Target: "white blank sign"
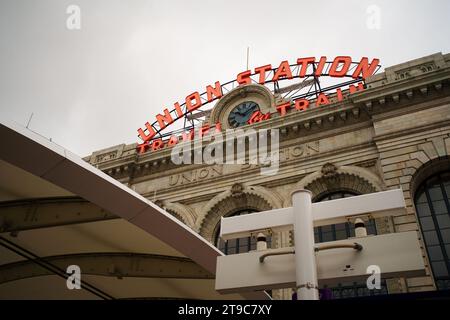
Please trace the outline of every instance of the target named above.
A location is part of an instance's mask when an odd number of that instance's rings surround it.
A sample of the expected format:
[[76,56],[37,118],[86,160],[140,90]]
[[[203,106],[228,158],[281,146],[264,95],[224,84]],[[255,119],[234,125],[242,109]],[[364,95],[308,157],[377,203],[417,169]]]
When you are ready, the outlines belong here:
[[[375,218],[384,216],[397,215],[405,212],[405,204],[402,189],[392,190],[339,199],[315,203],[312,204],[312,213],[314,222],[314,226],[320,226],[346,222],[348,217],[357,215],[370,214]],[[260,230],[270,229],[274,232],[292,230],[293,226],[293,208],[289,207],[233,217],[222,218],[221,223],[220,237],[225,240],[250,236],[252,232]]]
[[[333,244],[358,242],[364,248],[360,251],[347,248],[326,250],[317,252],[316,256],[319,285],[323,284],[332,285],[338,282],[364,280],[370,275],[366,273],[368,265],[378,265],[381,269],[381,278],[402,276],[409,277],[425,275],[425,268],[416,231],[395,233],[359,238],[354,238],[332,242]],[[216,290],[221,293],[232,293],[248,291],[296,287],[294,254],[267,256],[262,264],[258,258],[265,253],[284,251],[290,248],[280,248],[218,257],[216,273]],[[319,248],[322,244],[316,244]]]

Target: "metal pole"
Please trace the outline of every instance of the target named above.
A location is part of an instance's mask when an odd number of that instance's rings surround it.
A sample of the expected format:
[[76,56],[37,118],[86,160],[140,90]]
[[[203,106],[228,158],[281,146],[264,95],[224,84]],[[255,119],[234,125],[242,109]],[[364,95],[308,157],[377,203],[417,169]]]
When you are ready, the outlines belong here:
[[317,275],[316,263],[314,247],[314,236],[312,210],[311,193],[310,191],[301,189],[302,190],[297,190],[292,193],[292,199],[294,218],[293,228],[295,244],[295,258],[296,274],[297,294],[298,300],[318,300],[319,298]]
[[249,66],[249,47],[247,47],[247,58],[246,63],[247,61],[246,66],[246,70],[248,70]]

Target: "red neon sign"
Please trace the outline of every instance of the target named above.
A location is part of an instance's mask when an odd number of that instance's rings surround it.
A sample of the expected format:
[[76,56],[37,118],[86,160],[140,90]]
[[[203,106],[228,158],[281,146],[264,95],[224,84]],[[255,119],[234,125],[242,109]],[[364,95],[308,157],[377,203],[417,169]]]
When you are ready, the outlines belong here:
[[[283,61],[274,69],[270,64],[254,68],[253,74],[251,70],[243,71],[236,76],[237,85],[242,85],[254,83],[265,84],[272,82],[276,83],[283,80],[289,80],[295,78],[317,77],[326,76],[338,78],[346,77],[363,81],[379,69],[379,59],[375,58],[370,62],[368,58],[364,57],[358,62],[353,62],[350,56],[338,56],[328,62],[326,57],[322,56],[317,61],[315,57],[298,58],[296,64],[290,65],[287,61]],[[209,103],[221,98],[223,95],[221,82],[216,81],[214,86],[209,85],[205,88],[205,92],[201,94],[197,91],[188,95],[182,104],[175,102],[172,111],[165,108],[161,114],[157,114],[153,123],[145,122],[145,128],[137,129],[139,138],[144,142],[138,146],[140,152],[144,152],[150,149],[155,151],[167,146],[173,146],[181,139],[185,141],[193,139],[193,132],[183,133],[181,137],[172,136],[164,142],[161,138],[155,139],[158,134],[179,119]],[[290,103],[286,103],[276,106],[277,112],[283,117],[289,109],[293,108],[298,111],[304,111],[310,107],[310,102],[307,98],[295,99]],[[329,98],[325,93],[319,93],[314,106],[319,107],[330,103]],[[255,112],[249,121],[250,124],[268,119],[271,113],[265,115]],[[357,86],[350,84],[349,89],[350,94],[364,89],[361,81]],[[338,101],[344,100],[341,88],[336,88],[336,94]],[[209,130],[209,125],[200,130],[201,134]],[[220,130],[220,122],[214,126],[216,130]]]

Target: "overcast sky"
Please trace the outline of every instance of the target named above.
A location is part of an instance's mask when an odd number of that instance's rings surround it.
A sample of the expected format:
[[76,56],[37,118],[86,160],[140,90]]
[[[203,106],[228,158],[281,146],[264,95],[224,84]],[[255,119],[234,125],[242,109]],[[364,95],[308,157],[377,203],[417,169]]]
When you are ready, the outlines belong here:
[[[30,115],[35,113],[29,127],[81,156],[85,156],[96,150],[123,143],[137,142],[136,130],[162,110],[194,91],[203,91],[206,85],[234,79],[239,72],[245,70],[247,45],[250,47],[250,68],[271,63],[274,67],[286,59],[293,64],[297,57],[349,55],[358,60],[361,56],[378,57],[384,67],[438,52],[450,53],[450,1],[341,1],[250,1],[213,1],[73,0],[0,0],[0,118],[10,120],[26,125]],[[66,27],[67,7],[74,4],[81,8],[81,30],[70,30]],[[377,5],[381,12],[380,29],[367,28],[367,7]]]

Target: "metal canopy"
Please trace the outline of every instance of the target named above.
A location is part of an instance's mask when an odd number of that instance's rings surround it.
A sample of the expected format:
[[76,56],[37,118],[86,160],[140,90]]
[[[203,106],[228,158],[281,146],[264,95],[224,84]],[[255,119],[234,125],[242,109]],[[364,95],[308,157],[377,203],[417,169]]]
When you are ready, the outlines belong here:
[[[84,253],[45,257],[41,259],[62,269],[69,265],[78,265],[83,271],[83,275],[96,275],[114,277],[121,279],[124,277],[151,278],[197,279],[214,279],[213,275],[207,272],[188,258],[150,254],[120,253],[109,253],[102,252],[98,253]],[[0,266],[0,284],[7,282],[34,277],[54,274],[52,271],[37,264],[30,260],[25,260]]]
[[[0,177],[6,177],[2,182],[0,190],[1,201],[21,201],[36,197],[78,197],[87,200],[93,210],[88,218],[94,221],[76,220],[77,210],[82,214],[85,203],[67,203],[61,202],[63,208],[69,211],[66,223],[50,226],[51,211],[56,214],[56,204],[48,205],[46,213],[37,220],[19,222],[20,218],[3,213],[2,217],[12,221],[18,229],[18,234],[2,234],[2,236],[41,257],[94,253],[99,252],[106,254],[125,253],[168,255],[188,259],[210,274],[215,274],[216,260],[222,253],[199,235],[165,211],[124,185],[88,164],[72,153],[25,128],[12,124],[0,123]],[[214,279],[200,279],[123,277],[120,281],[116,275],[108,276],[87,274],[84,279],[103,289],[108,288],[107,293],[116,298],[162,296],[206,299],[211,298],[222,298],[214,289]],[[42,276],[38,276],[4,283],[0,285],[0,298],[14,298],[27,297],[44,299],[49,298],[94,298],[76,290],[67,290],[64,281],[56,276]],[[24,259],[0,247],[0,264],[18,263]],[[254,299],[270,299],[263,291],[248,294],[227,296],[233,299],[249,298]],[[22,218],[26,217],[26,207],[33,208],[24,201],[15,208]],[[102,213],[101,209],[108,214],[107,218],[117,215],[118,219],[101,220],[95,221]],[[167,271],[166,276],[174,275],[174,269]]]
[[79,197],[51,197],[49,198],[34,198],[0,202],[0,232],[16,232],[39,228],[43,228],[73,224],[92,222],[120,218]]

